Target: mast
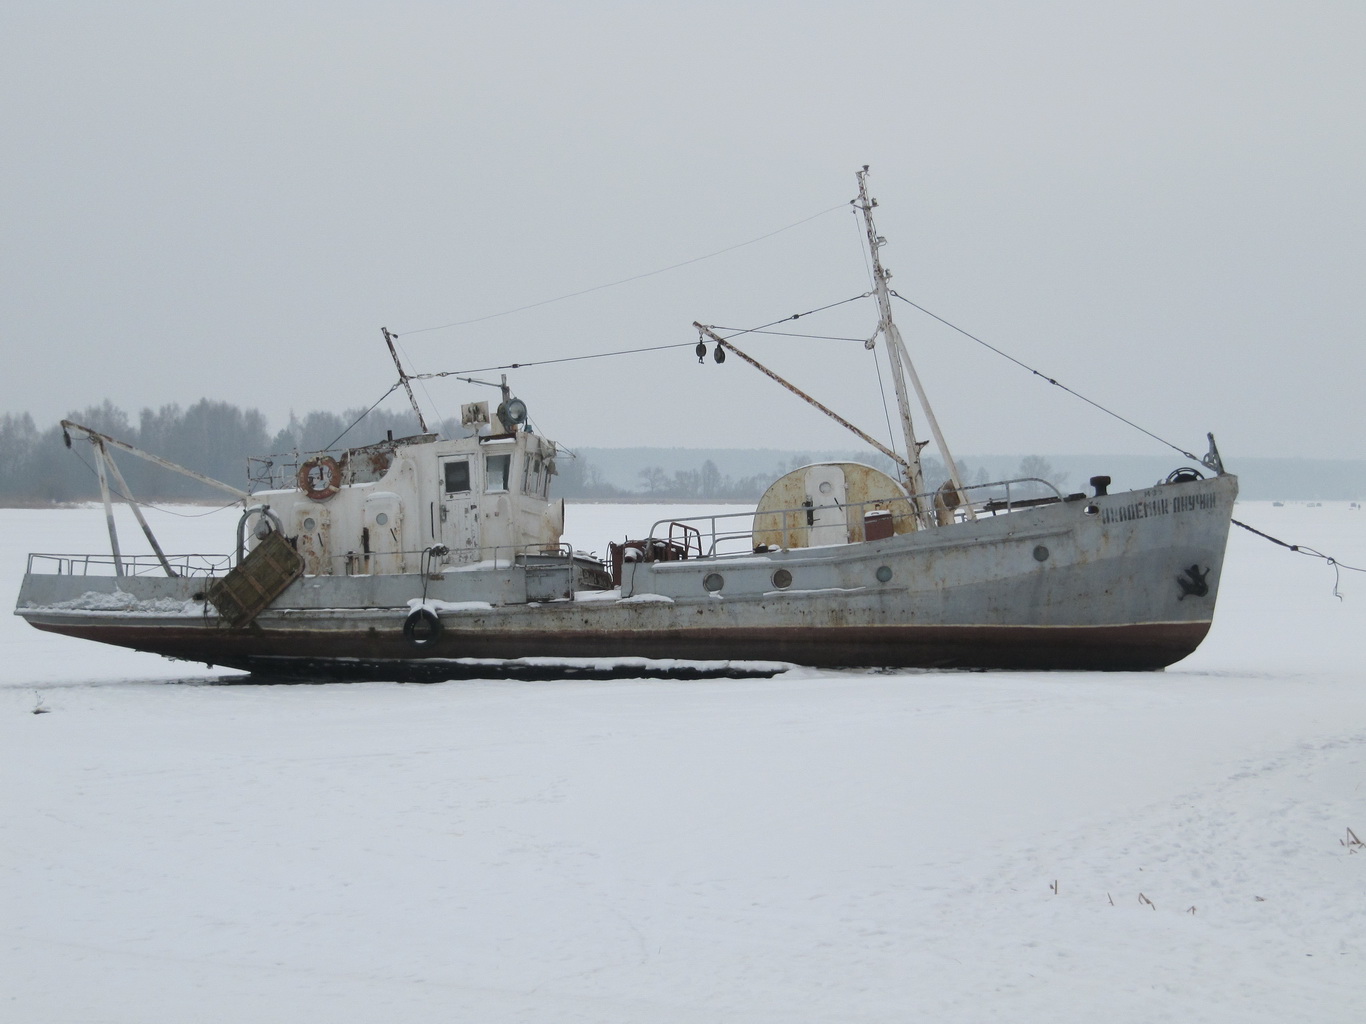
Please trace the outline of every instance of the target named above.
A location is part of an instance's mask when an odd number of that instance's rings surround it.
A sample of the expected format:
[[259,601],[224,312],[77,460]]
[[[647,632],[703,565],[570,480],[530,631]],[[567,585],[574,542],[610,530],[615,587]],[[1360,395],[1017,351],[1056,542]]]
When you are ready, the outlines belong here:
[[405,390],[416,415],[421,432],[425,434],[428,430],[423,414],[416,400],[409,382],[409,377],[402,366],[393,341],[393,337],[386,327],[382,327],[381,329],[392,358],[399,374],[400,380]]
[[[943,457],[953,485],[962,496],[963,487],[956,464],[946,444],[898,328],[893,319],[887,282],[892,274],[881,265],[879,250],[887,240],[877,234],[871,213],[878,203],[868,195],[866,179],[869,168],[865,165],[857,174],[860,195],[852,203],[862,212],[873,269],[874,289],[880,316],[879,328],[885,339],[906,447],[907,457],[904,473],[907,489],[914,496],[926,494],[920,451],[929,442],[920,442],[915,437],[906,385],[906,375],[910,379],[939,451]],[[936,525],[935,517],[918,496],[913,497],[922,525]],[[968,515],[974,519],[971,503],[967,503]]]

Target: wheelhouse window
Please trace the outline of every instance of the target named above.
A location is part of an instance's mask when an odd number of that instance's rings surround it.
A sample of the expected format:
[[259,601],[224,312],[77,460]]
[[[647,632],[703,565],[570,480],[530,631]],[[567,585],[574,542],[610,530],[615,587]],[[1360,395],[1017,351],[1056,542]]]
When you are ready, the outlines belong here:
[[508,491],[510,477],[512,456],[510,452],[505,454],[490,454],[486,456],[486,491],[491,492]]
[[524,459],[523,493],[530,495],[543,495],[543,460],[539,454],[528,454]]
[[470,464],[468,459],[448,460],[443,464],[444,488],[446,493],[467,492],[471,490],[471,483]]

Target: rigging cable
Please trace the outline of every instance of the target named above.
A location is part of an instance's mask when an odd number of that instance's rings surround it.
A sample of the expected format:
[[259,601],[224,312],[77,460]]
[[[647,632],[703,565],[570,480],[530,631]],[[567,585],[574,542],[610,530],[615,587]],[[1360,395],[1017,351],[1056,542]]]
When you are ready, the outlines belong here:
[[1366,568],[1351,566],[1340,562],[1331,556],[1304,545],[1291,544],[1263,532],[1249,525],[1235,519],[1231,519],[1232,523],[1256,535],[1294,552],[1322,559],[1330,566],[1334,568],[1335,578],[1333,593],[1339,600],[1343,600],[1343,595],[1339,592],[1340,578],[1340,571],[1344,569],[1360,572],[1366,572]]
[[891,446],[895,451],[896,447],[895,432],[892,425],[886,391],[886,386],[882,378],[880,363],[875,354],[874,360],[879,386],[879,391],[883,406]]
[[676,348],[693,348],[695,343],[687,342],[640,348],[528,362],[513,363],[496,366],[421,374],[411,374],[409,379],[422,380],[449,377],[459,377],[465,374],[481,373],[595,359],[657,351]]
[[719,332],[724,331],[736,331],[744,333],[750,333],[813,340],[841,341],[867,343],[869,339],[865,337],[831,336],[791,332],[781,332],[772,330],[728,328],[713,325],[713,329]]
[[[659,351],[678,348],[695,348],[695,341],[597,353],[518,363],[424,374],[411,374],[409,379],[422,380],[524,368]],[[794,314],[754,328],[744,329],[734,329],[734,333],[727,335],[728,339],[742,334],[763,332],[767,328],[868,297],[873,293],[866,293],[800,313]],[[849,339],[863,341],[867,339]]]
[[329,451],[348,433],[356,426],[372,411],[391,394],[401,386],[401,380],[390,387],[378,400],[362,413],[359,417],[343,430],[341,434],[326,446],[322,451]]
[[1022,368],[1069,393],[1097,409],[1115,418],[1192,460],[1200,461],[1200,457],[1159,436],[1136,423],[1090,399],[976,336],[899,294],[891,289],[890,294],[955,331],[1014,363]]
[[[734,333],[727,335],[727,340],[744,334],[764,332],[768,328],[846,304],[870,297],[873,293],[869,291],[856,296],[792,315],[749,329],[732,329]],[[853,339],[862,341],[867,339]]]
[[768,233],[705,255],[689,259],[666,267],[548,299],[542,300],[500,312],[457,322],[401,332],[403,334],[413,334],[469,325],[505,316],[654,276],[709,259],[764,240],[844,208],[848,204],[840,204]]
[[[892,295],[916,309],[1048,382],[1059,387],[1097,409],[1115,418],[1193,460],[1203,462],[1200,458],[1079,393],[976,336],[892,290]],[[1342,569],[1366,573],[1366,568],[1347,565],[1328,555],[1307,546],[1287,543],[1235,519],[1230,519],[1233,524],[1291,551],[1322,559],[1335,570],[1334,595],[1340,600],[1344,599],[1339,589]]]
[[[151,509],[164,514],[182,518],[203,518],[217,513],[241,503],[241,498],[230,503],[212,508],[200,513],[182,513],[150,502],[135,498],[125,493],[110,481],[109,486],[110,492],[129,504],[135,504],[141,507]],[[98,478],[98,473],[73,446],[72,452],[94,477]]]

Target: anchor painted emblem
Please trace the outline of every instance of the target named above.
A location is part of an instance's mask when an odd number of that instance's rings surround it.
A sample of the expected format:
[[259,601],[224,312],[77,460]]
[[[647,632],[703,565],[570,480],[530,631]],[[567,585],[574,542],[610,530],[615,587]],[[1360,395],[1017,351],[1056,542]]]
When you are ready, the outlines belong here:
[[1184,575],[1176,577],[1182,592],[1178,600],[1184,600],[1186,596],[1203,597],[1209,593],[1209,586],[1206,579],[1210,570],[1206,568],[1202,573],[1197,563],[1185,568]]

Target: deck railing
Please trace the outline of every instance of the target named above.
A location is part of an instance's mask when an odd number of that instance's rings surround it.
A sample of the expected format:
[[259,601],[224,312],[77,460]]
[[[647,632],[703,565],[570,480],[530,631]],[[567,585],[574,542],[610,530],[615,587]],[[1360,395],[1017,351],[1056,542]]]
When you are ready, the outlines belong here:
[[[651,526],[650,540],[665,545],[676,542],[681,531],[697,538],[690,542],[706,557],[740,556],[754,554],[754,533],[777,533],[780,537],[779,549],[790,547],[793,533],[820,527],[812,521],[817,507],[803,505],[790,508],[658,520]],[[1032,477],[996,481],[964,486],[963,490],[977,517],[1011,513],[1024,508],[1061,502],[1065,499],[1056,486],[1044,479]],[[914,496],[917,500],[899,497],[875,499],[839,506],[845,513],[846,530],[862,531],[866,512],[883,511],[890,513],[893,529],[903,520],[916,518],[916,504],[935,516],[935,491]],[[969,517],[965,505],[945,512],[953,518],[945,527]],[[791,516],[806,517],[806,522],[789,527]],[[759,529],[759,516],[771,524]]]
[[[28,574],[84,576],[166,576],[166,569],[155,555],[122,555],[116,560],[112,554],[71,554],[33,553],[28,556]],[[176,576],[189,577],[222,575],[230,569],[233,561],[230,555],[183,554],[166,556],[167,562]]]
[[[757,516],[764,516],[771,524],[763,532],[779,534],[781,548],[790,547],[794,530],[812,528],[813,506],[799,506],[787,509],[738,512],[655,521],[650,530],[650,543],[679,549],[672,559],[751,555],[755,552],[754,537]],[[570,563],[576,556],[570,544],[547,545],[535,543],[453,551],[424,560],[431,548],[398,552],[370,552],[370,565],[395,564],[390,560],[402,558],[410,573],[444,567],[457,572],[463,567],[506,568],[522,565]],[[167,571],[158,558],[152,554],[122,555],[117,561],[112,554],[73,554],[35,553],[28,556],[28,573],[80,576],[165,576]],[[1007,514],[1024,508],[1064,501],[1063,494],[1052,484],[1039,478],[1021,478],[964,486],[976,516]],[[844,505],[846,528],[862,531],[867,511],[877,510],[889,513],[894,531],[898,521],[916,516],[911,498],[894,497]],[[183,554],[166,556],[175,576],[200,577],[222,576],[232,568],[236,560],[230,555]],[[333,575],[364,575],[366,556],[352,552],[331,556]],[[916,496],[922,508],[934,515],[934,491]],[[946,511],[957,523],[967,518],[965,507]],[[788,526],[791,516],[799,517],[796,527]],[[1039,489],[1050,493],[1037,497]]]
[[[28,557],[27,573],[31,574],[85,576],[166,576],[166,569],[158,558],[153,554],[122,555],[116,560],[110,553],[94,554],[31,553]],[[520,565],[542,565],[565,564],[572,562],[575,553],[570,545],[525,544],[466,550],[432,558],[433,571],[443,566],[456,571],[467,565],[499,569]],[[165,556],[175,575],[181,577],[222,576],[232,568],[236,560],[232,555],[181,554]],[[360,575],[364,557],[352,552],[331,557],[334,575]],[[419,564],[429,548],[402,552],[371,553],[371,560],[405,557],[411,572],[420,571]]]

